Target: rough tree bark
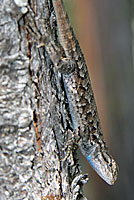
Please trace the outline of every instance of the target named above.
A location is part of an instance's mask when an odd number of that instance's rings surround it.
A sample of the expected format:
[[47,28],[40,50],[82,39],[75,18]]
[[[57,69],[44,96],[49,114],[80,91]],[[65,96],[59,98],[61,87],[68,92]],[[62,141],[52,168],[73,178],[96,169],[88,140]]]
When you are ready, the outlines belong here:
[[0,135],[0,199],[3,200],[35,199],[33,200],[46,199],[86,199],[83,195],[81,185],[87,181],[87,175],[82,175],[77,160],[76,153],[70,149],[70,154],[66,160],[62,159],[66,157],[65,146],[73,130],[66,102],[66,97],[61,84],[59,84],[60,76],[57,81],[57,75],[53,69],[53,65],[46,51],[44,42],[47,36],[51,35],[56,45],[58,42],[56,21],[53,6],[51,0],[23,0],[6,0],[0,2],[0,47]]

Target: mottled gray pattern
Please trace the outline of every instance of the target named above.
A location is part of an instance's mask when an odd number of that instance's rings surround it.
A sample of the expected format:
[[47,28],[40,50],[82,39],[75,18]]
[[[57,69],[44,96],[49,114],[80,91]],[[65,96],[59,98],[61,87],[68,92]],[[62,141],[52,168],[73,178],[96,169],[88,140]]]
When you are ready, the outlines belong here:
[[61,0],[53,0],[54,7],[56,15],[58,28],[59,32],[59,41],[61,44],[65,53],[66,57],[67,58],[63,58],[59,67],[59,64],[55,62],[55,63],[60,70],[63,76],[63,80],[66,93],[69,104],[69,107],[71,115],[73,126],[76,136],[80,136],[80,139],[78,143],[81,150],[97,173],[110,185],[114,184],[117,178],[118,167],[116,163],[112,157],[109,153],[108,149],[104,141],[100,125],[100,121],[98,115],[97,109],[89,77],[87,67],[85,63],[83,55],[81,51],[78,43],[74,36],[69,23]]

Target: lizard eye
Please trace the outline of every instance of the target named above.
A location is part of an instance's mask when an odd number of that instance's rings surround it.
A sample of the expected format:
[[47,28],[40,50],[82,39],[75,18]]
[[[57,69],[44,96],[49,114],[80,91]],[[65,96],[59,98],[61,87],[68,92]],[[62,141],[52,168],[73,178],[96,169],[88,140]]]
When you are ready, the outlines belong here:
[[112,167],[112,163],[110,163],[109,166]]

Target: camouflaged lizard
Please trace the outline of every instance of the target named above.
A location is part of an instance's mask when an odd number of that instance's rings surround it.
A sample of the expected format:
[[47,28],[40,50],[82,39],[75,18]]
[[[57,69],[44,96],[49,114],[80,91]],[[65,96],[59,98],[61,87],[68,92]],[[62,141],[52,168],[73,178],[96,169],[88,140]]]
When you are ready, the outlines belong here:
[[117,179],[118,167],[114,159],[109,153],[106,143],[105,143],[100,125],[100,122],[94,97],[86,64],[82,53],[77,40],[76,40],[72,30],[65,10],[63,4],[61,0],[52,0],[57,21],[58,30],[59,36],[59,41],[64,51],[64,58],[62,58],[62,66],[59,62],[58,58],[55,57],[53,60],[54,63],[61,73],[63,78],[64,86],[67,98],[69,103],[69,107],[73,125],[74,131],[80,138],[78,144],[82,152],[98,175],[105,180],[108,184],[113,185]]

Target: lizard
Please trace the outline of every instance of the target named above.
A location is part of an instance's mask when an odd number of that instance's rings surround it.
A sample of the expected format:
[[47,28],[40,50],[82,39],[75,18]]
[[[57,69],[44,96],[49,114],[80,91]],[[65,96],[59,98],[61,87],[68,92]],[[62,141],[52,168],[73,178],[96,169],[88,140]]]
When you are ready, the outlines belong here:
[[110,154],[108,148],[104,139],[101,127],[96,104],[87,68],[83,54],[81,50],[78,42],[74,34],[72,29],[66,12],[63,4],[62,0],[52,0],[55,13],[57,21],[59,41],[64,51],[65,56],[59,61],[58,59],[53,59],[53,63],[54,63],[59,71],[62,75],[65,90],[69,105],[70,112],[74,131],[78,137],[78,134],[80,138],[78,141],[78,145],[81,151],[93,168],[102,179],[110,185],[114,184],[117,178],[118,172],[118,166],[113,158]]

